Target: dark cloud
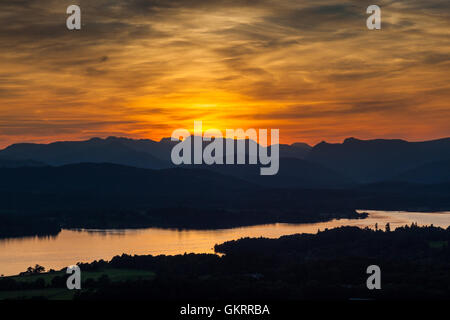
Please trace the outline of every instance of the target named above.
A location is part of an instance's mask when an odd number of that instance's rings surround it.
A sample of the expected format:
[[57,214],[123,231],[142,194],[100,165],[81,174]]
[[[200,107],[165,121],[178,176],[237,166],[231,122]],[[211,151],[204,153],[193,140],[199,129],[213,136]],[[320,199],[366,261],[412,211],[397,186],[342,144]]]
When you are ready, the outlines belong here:
[[423,56],[422,62],[426,64],[432,64],[430,65],[438,64],[449,63],[450,61],[450,52],[446,53],[427,52],[422,55],[422,58]]
[[242,115],[239,117],[245,117],[262,120],[281,120],[304,119],[315,119],[338,118],[346,117],[350,115],[388,114],[390,114],[407,111],[411,112],[414,107],[412,99],[387,100],[381,99],[382,100],[366,101],[368,100],[341,102],[331,102],[315,105],[306,105],[290,106],[282,109],[269,112],[262,112],[258,114],[250,115]]
[[347,29],[354,27],[360,29],[360,21],[362,17],[364,17],[365,12],[362,6],[356,6],[351,4],[315,5],[311,4],[309,7],[287,10],[275,10],[276,14],[267,17],[267,21],[271,23],[278,24],[299,30],[300,31],[307,32],[311,30],[318,30],[336,32],[338,29],[343,27]]

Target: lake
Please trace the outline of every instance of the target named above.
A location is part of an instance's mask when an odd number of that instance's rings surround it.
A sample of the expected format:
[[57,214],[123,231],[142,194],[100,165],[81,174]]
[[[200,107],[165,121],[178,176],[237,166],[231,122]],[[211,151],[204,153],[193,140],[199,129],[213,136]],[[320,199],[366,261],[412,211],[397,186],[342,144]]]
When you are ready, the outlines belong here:
[[0,274],[7,275],[14,275],[26,270],[27,267],[39,264],[48,269],[52,268],[58,270],[78,262],[90,262],[101,259],[110,260],[114,255],[131,254],[173,255],[187,253],[214,253],[213,248],[215,244],[244,237],[260,237],[275,238],[285,235],[300,233],[316,233],[321,230],[343,226],[374,227],[377,222],[380,229],[384,229],[385,225],[389,222],[392,230],[399,226],[409,225],[414,222],[420,225],[432,225],[447,228],[450,224],[450,212],[425,213],[389,211],[357,210],[360,212],[369,212],[368,218],[355,220],[343,219],[317,223],[303,224],[274,224],[253,226],[219,230],[181,230],[156,228],[109,230],[62,230],[57,236],[49,237],[31,237],[7,239],[0,240]]

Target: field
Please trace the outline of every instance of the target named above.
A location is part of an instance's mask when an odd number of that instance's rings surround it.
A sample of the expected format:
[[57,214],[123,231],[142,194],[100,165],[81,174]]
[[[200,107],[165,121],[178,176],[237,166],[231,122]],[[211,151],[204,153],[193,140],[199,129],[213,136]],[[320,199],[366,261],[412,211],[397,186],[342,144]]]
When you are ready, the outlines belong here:
[[[69,290],[65,288],[44,288],[42,289],[16,290],[9,291],[5,290],[0,292],[0,300],[11,299],[31,299],[36,298],[54,300],[71,300],[76,291],[72,290]],[[106,275],[109,279],[112,282],[135,281],[141,279],[152,279],[155,274],[149,271],[141,270],[107,268],[106,268],[99,271],[90,271],[82,272],[82,280],[83,282],[88,279],[99,280],[102,276]],[[35,282],[40,279],[43,279],[46,286],[51,285],[52,279],[58,276],[60,277],[65,276],[65,271],[57,271],[57,272],[37,274],[35,275],[25,275],[6,277],[14,280],[18,283],[30,284]]]

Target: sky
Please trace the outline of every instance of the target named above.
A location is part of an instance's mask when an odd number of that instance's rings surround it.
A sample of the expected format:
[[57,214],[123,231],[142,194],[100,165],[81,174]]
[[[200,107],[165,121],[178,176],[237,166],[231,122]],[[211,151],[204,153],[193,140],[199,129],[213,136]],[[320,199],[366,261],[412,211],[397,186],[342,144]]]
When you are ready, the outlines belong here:
[[[224,0],[34,0],[1,0],[0,8],[0,146],[21,142],[47,142],[61,140],[79,140],[93,137],[122,136],[159,140],[178,128],[193,129],[193,120],[203,120],[203,129],[263,128],[280,129],[281,143],[306,142],[312,145],[321,141],[340,142],[349,136],[363,139],[398,138],[416,141],[450,136],[450,1],[436,0],[314,0]],[[66,8],[74,3],[81,7],[82,29],[70,32],[66,27]],[[373,3],[381,7],[381,30],[368,30],[366,8]]]

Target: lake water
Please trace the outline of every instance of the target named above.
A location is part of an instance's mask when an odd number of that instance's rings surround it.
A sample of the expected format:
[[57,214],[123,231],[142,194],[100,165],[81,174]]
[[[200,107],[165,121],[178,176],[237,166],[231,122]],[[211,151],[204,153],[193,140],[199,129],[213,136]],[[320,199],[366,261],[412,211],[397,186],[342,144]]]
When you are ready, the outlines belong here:
[[374,228],[376,222],[381,229],[389,222],[392,230],[397,227],[415,222],[419,225],[432,225],[447,228],[450,224],[450,212],[427,213],[360,210],[370,213],[368,218],[355,220],[343,219],[326,222],[306,224],[276,224],[264,225],[218,230],[181,230],[155,228],[114,230],[63,230],[57,236],[41,238],[37,237],[31,237],[0,240],[0,274],[7,275],[14,275],[26,270],[27,267],[39,264],[48,269],[52,268],[58,270],[78,262],[90,262],[101,259],[110,260],[114,255],[131,254],[173,255],[186,253],[214,253],[213,248],[215,244],[244,237],[262,237],[275,238],[285,235],[300,233],[316,233],[319,229],[332,228],[343,226],[354,226]]

